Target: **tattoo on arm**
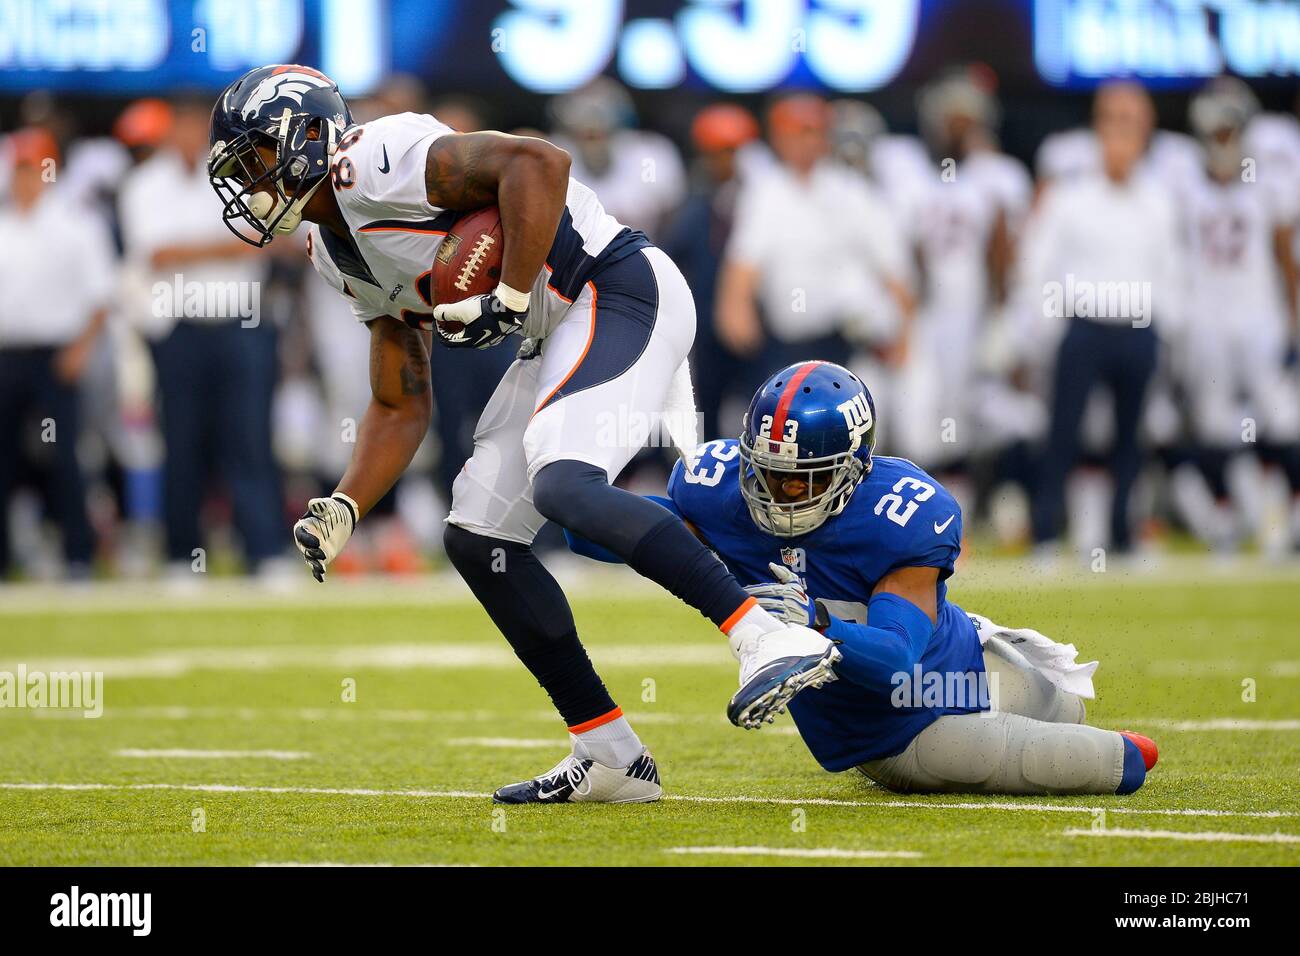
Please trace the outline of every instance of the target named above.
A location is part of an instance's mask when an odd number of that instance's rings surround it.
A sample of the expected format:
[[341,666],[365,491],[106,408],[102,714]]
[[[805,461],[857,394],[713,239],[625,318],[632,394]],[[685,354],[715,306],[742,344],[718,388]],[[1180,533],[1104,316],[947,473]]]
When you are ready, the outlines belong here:
[[377,401],[386,406],[395,407],[401,404],[403,399],[423,395],[431,389],[429,361],[426,338],[432,337],[389,316],[372,321],[369,369],[372,394]]
[[426,348],[419,331],[407,329],[406,359],[400,370],[401,391],[404,396],[420,395],[430,389],[430,368]]
[[490,133],[468,133],[443,136],[433,142],[428,151],[425,172],[427,198],[431,204],[447,209],[462,210],[476,209],[495,203],[498,159],[493,155],[494,148],[509,140],[500,134]]

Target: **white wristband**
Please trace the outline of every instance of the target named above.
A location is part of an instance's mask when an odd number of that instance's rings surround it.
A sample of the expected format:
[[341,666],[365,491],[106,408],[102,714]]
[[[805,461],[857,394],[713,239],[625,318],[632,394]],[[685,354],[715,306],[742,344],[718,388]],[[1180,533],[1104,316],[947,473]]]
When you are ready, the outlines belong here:
[[531,297],[531,293],[518,291],[503,283],[499,283],[494,292],[495,297],[508,309],[514,312],[524,312],[528,310]]
[[340,500],[350,507],[353,521],[353,530],[359,521],[359,507],[355,501],[349,496],[337,490],[330,496]]

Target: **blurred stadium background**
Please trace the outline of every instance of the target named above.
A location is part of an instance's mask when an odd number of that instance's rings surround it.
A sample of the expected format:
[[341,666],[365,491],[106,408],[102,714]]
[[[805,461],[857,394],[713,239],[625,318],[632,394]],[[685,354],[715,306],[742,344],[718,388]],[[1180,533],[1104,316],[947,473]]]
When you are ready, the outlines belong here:
[[[987,554],[1196,553],[1290,558],[1300,534],[1300,402],[1295,387],[1296,212],[1300,199],[1300,0],[308,0],[0,0],[0,576],[12,580],[143,578],[196,587],[195,571],[307,582],[288,535],[307,498],[332,488],[350,453],[351,426],[367,402],[367,335],[309,266],[300,236],[258,255],[226,233],[204,171],[207,112],[218,90],[249,67],[269,62],[310,63],[338,80],[360,121],[397,110],[430,111],[456,128],[527,131],[559,141],[610,211],[666,248],[691,280],[701,321],[693,358],[705,437],[735,436],[750,391],[781,363],[814,356],[849,362],[873,389],[882,421],[879,451],[911,457],[950,485],[967,511],[967,537]],[[413,468],[335,566],[344,574],[409,574],[436,567],[448,486],[467,456],[476,415],[512,350],[434,355],[437,422]],[[661,488],[670,461],[649,452],[623,480],[646,490]]]

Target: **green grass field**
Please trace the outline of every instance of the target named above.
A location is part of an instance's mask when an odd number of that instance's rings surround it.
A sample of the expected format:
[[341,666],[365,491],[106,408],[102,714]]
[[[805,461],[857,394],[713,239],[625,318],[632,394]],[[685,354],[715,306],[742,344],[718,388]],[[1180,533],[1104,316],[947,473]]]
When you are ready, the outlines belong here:
[[[692,612],[637,588],[626,598],[627,571],[597,578],[574,603],[580,629],[605,680],[659,760],[668,799],[656,805],[494,808],[486,796],[498,785],[546,771],[567,749],[563,726],[476,605],[438,599],[450,586],[431,583],[386,590],[339,583],[278,598],[215,581],[202,602],[113,594],[0,603],[0,669],[104,671],[105,714],[98,720],[63,711],[0,708],[0,864],[275,864],[279,863],[756,865],[1123,864],[1295,865],[1300,862],[1300,573],[1247,584],[1244,577],[1181,570],[1148,577],[1115,573],[1054,582],[1009,570],[953,586],[953,600],[1004,623],[1031,625],[1102,661],[1090,722],[1147,732],[1160,743],[1162,761],[1132,797],[1018,798],[892,795],[855,774],[827,775],[811,760],[787,719],[758,732],[741,732],[721,716],[736,674],[723,640]],[[1246,679],[1253,680],[1255,701],[1242,700]],[[342,700],[348,680],[355,681],[355,702]],[[183,755],[185,751],[236,751],[235,755]]]

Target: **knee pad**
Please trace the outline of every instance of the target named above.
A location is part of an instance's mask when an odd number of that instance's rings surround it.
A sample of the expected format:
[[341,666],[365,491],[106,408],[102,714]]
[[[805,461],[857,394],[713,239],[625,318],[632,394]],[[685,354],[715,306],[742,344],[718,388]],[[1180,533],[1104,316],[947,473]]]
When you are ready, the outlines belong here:
[[1117,768],[1122,772],[1122,739],[1117,734],[1078,724],[1040,724],[1035,725],[1023,742],[1021,769],[1024,779],[1050,793],[1112,793],[1118,783]]
[[954,790],[953,784],[968,785],[972,791],[978,791],[1002,766],[1007,745],[1007,735],[1004,728],[1006,715],[999,714],[988,718],[975,715],[955,715],[944,717],[918,735],[915,742],[916,780],[910,782],[910,790],[928,789],[926,781],[941,781],[947,785],[939,789]]
[[590,499],[609,487],[608,477],[602,469],[584,462],[573,460],[561,460],[550,464],[541,469],[532,481],[533,505],[540,514],[562,526],[581,533],[582,528],[597,511]]

